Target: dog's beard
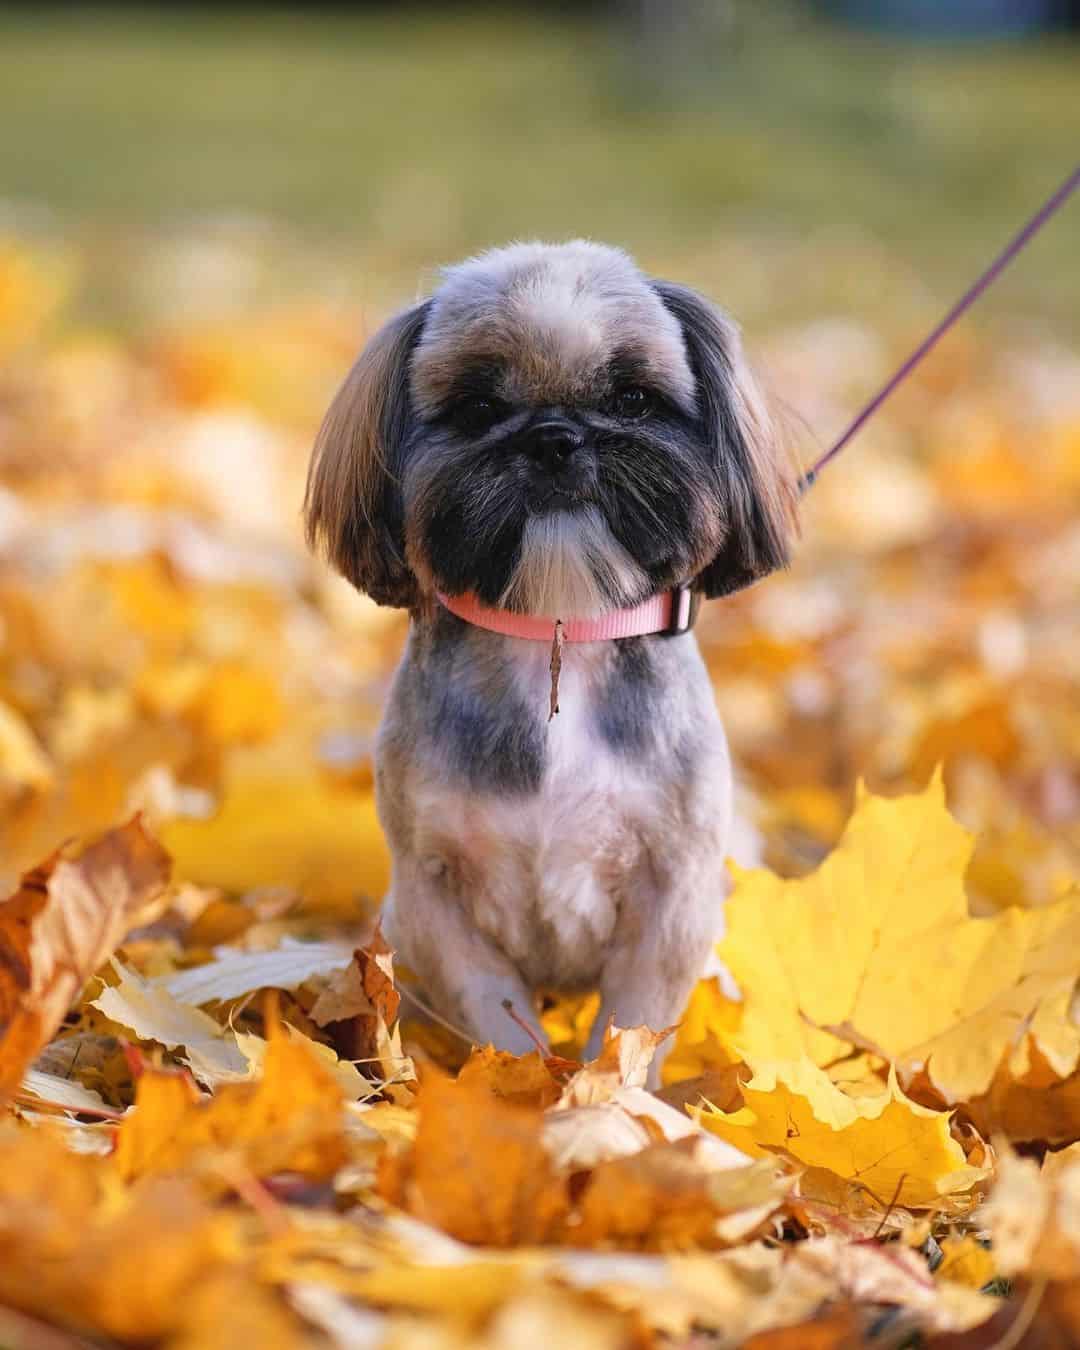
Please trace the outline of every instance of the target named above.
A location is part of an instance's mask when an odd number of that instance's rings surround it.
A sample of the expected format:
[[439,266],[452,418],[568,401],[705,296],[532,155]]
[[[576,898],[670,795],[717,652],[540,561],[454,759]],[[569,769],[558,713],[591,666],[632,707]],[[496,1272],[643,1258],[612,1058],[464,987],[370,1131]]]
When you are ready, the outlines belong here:
[[515,612],[564,618],[584,618],[596,616],[640,598],[647,590],[648,578],[612,534],[597,506],[588,506],[572,512],[561,511],[529,517],[523,528],[518,559],[499,603]]

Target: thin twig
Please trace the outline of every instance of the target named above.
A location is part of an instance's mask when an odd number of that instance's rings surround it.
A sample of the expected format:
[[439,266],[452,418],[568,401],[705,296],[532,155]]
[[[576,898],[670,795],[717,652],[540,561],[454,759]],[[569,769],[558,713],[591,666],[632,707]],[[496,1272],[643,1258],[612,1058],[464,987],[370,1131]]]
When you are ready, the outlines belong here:
[[511,1000],[507,998],[502,1001],[502,1006],[514,1022],[527,1034],[543,1057],[547,1058],[550,1052],[548,1047],[543,1044],[536,1032],[517,1012]]
[[907,1177],[907,1173],[901,1173],[892,1196],[873,1235],[874,1240],[878,1238],[883,1230],[893,1210],[896,1205],[904,1183]]
[[475,1045],[475,1040],[461,1029],[440,1015],[415,993],[402,984],[397,985],[398,992],[435,1022],[456,1036],[471,1048]]

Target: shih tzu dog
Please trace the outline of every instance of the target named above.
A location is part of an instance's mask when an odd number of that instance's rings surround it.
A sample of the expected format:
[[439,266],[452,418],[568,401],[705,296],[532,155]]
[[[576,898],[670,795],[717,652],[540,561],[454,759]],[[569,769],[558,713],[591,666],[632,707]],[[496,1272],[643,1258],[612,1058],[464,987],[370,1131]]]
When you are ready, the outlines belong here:
[[607,1022],[664,1028],[677,1021],[719,930],[732,807],[732,778],[725,737],[691,626],[696,598],[722,596],[785,564],[796,528],[796,482],[728,319],[690,288],[648,278],[618,249],[580,241],[557,245],[515,244],[450,268],[437,294],[388,322],[365,347],[326,416],[314,450],[305,504],[309,538],[354,585],[382,604],[408,608],[413,622],[377,743],[377,803],[394,862],[383,929],[439,1014],[477,1039],[520,1054],[531,1049],[536,989],[599,989],[603,1000],[588,1053],[596,1052]]

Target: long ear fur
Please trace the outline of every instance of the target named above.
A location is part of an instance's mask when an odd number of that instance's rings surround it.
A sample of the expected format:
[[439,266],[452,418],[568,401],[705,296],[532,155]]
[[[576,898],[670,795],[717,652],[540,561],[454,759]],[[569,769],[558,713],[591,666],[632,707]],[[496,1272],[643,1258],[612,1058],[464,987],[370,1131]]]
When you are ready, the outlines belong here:
[[652,283],[666,307],[680,323],[697,386],[699,411],[708,439],[715,448],[727,523],[724,541],[716,557],[702,571],[695,583],[709,599],[742,589],[788,562],[792,542],[798,533],[796,474],[744,356],[737,328],[717,309],[694,290],[668,282]]
[[317,436],[308,475],[304,506],[307,539],[351,582],[380,604],[412,608],[418,601],[417,583],[405,560],[402,501],[400,488],[401,450],[409,415],[408,362],[421,334],[430,302],[425,302],[388,321],[368,342],[331,404]]

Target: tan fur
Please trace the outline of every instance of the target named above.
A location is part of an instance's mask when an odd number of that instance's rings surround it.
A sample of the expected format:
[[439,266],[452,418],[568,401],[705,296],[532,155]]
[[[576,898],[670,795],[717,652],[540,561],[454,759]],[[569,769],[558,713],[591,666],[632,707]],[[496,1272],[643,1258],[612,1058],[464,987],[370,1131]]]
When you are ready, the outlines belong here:
[[731,386],[729,395],[742,428],[749,455],[755,495],[770,524],[776,538],[784,542],[786,551],[799,537],[798,493],[799,469],[789,441],[770,407],[745,355],[738,326],[726,318],[725,322],[730,332]]
[[308,546],[321,549],[332,565],[357,586],[386,603],[407,604],[414,587],[401,559],[384,555],[391,546],[384,524],[384,494],[397,477],[384,442],[384,426],[392,397],[401,397],[407,362],[416,333],[421,307],[415,307],[389,320],[368,342],[334,398],[317,435],[307,481],[304,506]]
[[447,395],[463,365],[483,354],[504,363],[508,374],[507,399],[570,405],[591,395],[593,382],[617,350],[631,346],[641,352],[655,381],[685,403],[692,401],[694,385],[680,331],[628,254],[583,240],[562,245],[520,244],[486,253],[450,269],[436,297],[413,363],[414,390],[421,408],[431,408]]

